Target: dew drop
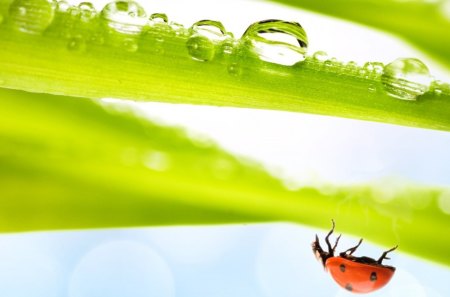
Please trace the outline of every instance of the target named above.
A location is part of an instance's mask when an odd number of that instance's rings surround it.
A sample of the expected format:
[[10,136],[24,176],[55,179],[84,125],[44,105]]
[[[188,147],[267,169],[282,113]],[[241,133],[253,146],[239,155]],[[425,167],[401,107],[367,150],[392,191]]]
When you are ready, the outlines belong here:
[[95,17],[96,12],[95,8],[93,4],[89,2],[83,2],[78,5],[81,15],[81,20],[84,21],[88,21]]
[[365,63],[362,69],[362,75],[366,78],[375,78],[381,76],[383,72],[384,66],[384,64],[380,62],[368,62],[366,63]]
[[186,45],[189,53],[192,58],[199,61],[209,61],[213,59],[215,55],[216,49],[217,44],[225,38],[226,32],[225,28],[221,23],[217,21],[205,20],[201,20],[192,25],[192,26],[189,30],[191,35],[187,41]]
[[102,19],[108,27],[120,33],[129,34],[140,34],[144,26],[147,22],[146,13],[144,9],[137,3],[133,1],[115,1],[106,5],[101,12],[101,17]]
[[58,11],[63,12],[67,12],[70,8],[71,7],[69,3],[63,0],[59,1],[58,0],[57,7]]
[[368,88],[369,92],[371,93],[375,93],[377,90],[376,86],[374,84],[370,84]]
[[384,67],[383,73],[381,78],[385,89],[388,94],[393,97],[404,100],[416,100],[418,96],[422,95],[428,91],[432,80],[427,66],[419,60],[414,58],[399,58]]
[[274,19],[270,19],[254,23],[247,28],[242,38],[244,40],[249,41],[250,45],[261,60],[272,63],[289,66],[305,60],[305,56],[307,49],[308,41],[306,33],[302,26],[296,22],[290,22]]
[[12,26],[19,31],[31,34],[40,34],[46,30],[53,20],[54,16],[54,7],[49,0],[15,0],[10,6],[9,10]]
[[126,51],[131,52],[136,52],[138,49],[138,45],[134,39],[129,38],[124,40],[123,45]]
[[76,52],[81,52],[85,51],[86,47],[86,44],[83,38],[79,36],[71,38],[68,42],[67,47],[67,48],[69,51]]
[[71,6],[67,11],[67,12],[71,17],[75,18],[79,18],[81,14],[81,11],[79,7]]
[[155,23],[168,23],[168,16],[166,14],[162,13],[155,13],[150,16],[149,20],[154,22]]
[[242,67],[236,62],[232,62],[228,67],[228,73],[233,76],[237,76],[241,75],[242,71]]
[[438,80],[436,80],[432,82],[431,88],[436,96],[441,96],[444,92],[444,90],[449,90],[450,88],[450,86],[449,85],[444,83],[445,82]]
[[326,52],[322,51],[318,51],[313,54],[313,59],[319,62],[323,62],[327,60],[328,58],[328,54]]
[[350,74],[355,75],[357,74],[360,68],[359,67],[357,63],[353,61],[349,61],[345,66],[346,71]]

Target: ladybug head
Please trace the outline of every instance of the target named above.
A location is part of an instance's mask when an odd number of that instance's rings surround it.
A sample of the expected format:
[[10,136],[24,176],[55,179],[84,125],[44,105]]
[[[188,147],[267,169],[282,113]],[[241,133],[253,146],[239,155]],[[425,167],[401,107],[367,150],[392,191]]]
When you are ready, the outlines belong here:
[[333,256],[334,255],[329,255],[331,254],[327,252],[322,249],[319,242],[318,236],[316,235],[315,241],[313,241],[312,245],[312,249],[315,256],[316,256],[317,260],[321,262],[324,268],[326,268],[326,266],[325,264],[327,259]]
[[337,245],[341,236],[339,235],[336,239],[334,246],[331,246],[329,239],[329,238],[332,234],[334,232],[335,224],[333,219],[332,222],[332,228],[329,232],[325,238],[325,241],[329,251],[325,251],[321,248],[318,237],[316,234],[315,240],[312,244],[312,249],[317,259],[321,262],[325,269],[326,269],[326,262],[328,258],[334,257],[334,252]]

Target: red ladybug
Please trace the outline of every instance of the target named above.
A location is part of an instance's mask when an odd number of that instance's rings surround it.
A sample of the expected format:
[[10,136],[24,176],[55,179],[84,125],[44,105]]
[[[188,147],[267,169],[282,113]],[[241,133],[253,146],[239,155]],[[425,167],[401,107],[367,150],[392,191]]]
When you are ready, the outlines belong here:
[[354,293],[369,293],[381,288],[389,282],[395,271],[395,267],[382,264],[382,260],[387,259],[387,254],[397,248],[397,246],[383,253],[378,260],[373,259],[369,257],[357,257],[352,255],[362,242],[362,238],[357,245],[341,253],[337,256],[334,255],[340,236],[336,239],[334,246],[332,247],[329,241],[329,237],[333,232],[336,225],[332,219],[332,228],[325,238],[328,249],[328,253],[321,248],[317,234],[315,240],[312,244],[312,248],[318,260],[321,261],[325,269],[329,271],[334,280],[343,288]]

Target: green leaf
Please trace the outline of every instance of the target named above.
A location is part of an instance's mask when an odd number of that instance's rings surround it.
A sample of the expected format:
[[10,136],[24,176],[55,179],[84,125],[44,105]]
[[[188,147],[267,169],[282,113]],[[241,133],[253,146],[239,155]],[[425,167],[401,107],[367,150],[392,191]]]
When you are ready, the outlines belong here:
[[280,181],[268,175],[259,165],[244,159],[235,157],[208,142],[191,139],[178,129],[159,126],[118,107],[111,106],[103,107],[92,101],[85,99],[0,89],[0,232],[163,225],[261,222],[284,221],[304,224],[328,229],[332,217],[339,225],[339,229],[387,246],[399,244],[402,251],[450,265],[450,238],[446,235],[450,221],[450,216],[442,211],[437,202],[450,195],[450,189],[429,188],[407,185],[392,189],[378,184],[347,187],[304,187],[297,190],[287,190]]
[[445,42],[448,38],[450,30],[450,16],[448,10],[446,13],[444,6],[444,1],[419,1],[377,0],[271,0],[273,1],[307,9],[341,18],[343,18],[390,32],[395,34],[431,55],[446,66],[450,68],[450,42]]
[[[217,44],[201,38],[193,41],[191,30],[163,23],[146,28],[142,34],[126,34],[110,28],[100,16],[84,21],[79,15],[57,12],[49,27],[42,32],[33,32],[40,28],[46,15],[42,16],[41,10],[32,10],[36,15],[24,22],[17,12],[4,9],[5,19],[0,28],[0,83],[6,88],[90,98],[102,98],[109,97],[135,100],[245,107],[305,112],[450,131],[450,85],[432,86],[429,91],[413,100],[400,100],[388,95],[379,73],[368,73],[360,67],[348,67],[338,62],[329,61],[330,66],[311,57],[292,66],[264,61],[249,38],[238,39],[226,38]],[[277,28],[268,29],[266,22],[261,30],[269,32],[287,32],[303,39],[302,33],[291,23],[276,22]],[[280,47],[277,42],[267,42],[264,46]],[[261,36],[252,36],[256,42],[265,42]],[[132,27],[122,25],[121,30],[138,30]],[[284,50],[293,51],[294,45],[287,45]]]

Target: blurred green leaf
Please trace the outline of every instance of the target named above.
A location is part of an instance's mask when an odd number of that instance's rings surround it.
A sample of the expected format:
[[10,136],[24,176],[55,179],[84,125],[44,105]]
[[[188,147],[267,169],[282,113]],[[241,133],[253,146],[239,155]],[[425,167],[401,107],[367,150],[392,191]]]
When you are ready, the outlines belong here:
[[450,195],[450,189],[426,188],[406,185],[392,189],[385,184],[378,184],[347,187],[305,187],[290,191],[278,180],[270,176],[256,163],[233,156],[209,142],[188,138],[184,132],[178,129],[159,126],[139,117],[117,105],[102,106],[90,100],[84,99],[0,89],[0,232],[185,224],[204,224],[282,221],[295,222],[328,229],[331,217],[335,219],[341,230],[387,246],[400,245],[400,250],[450,265],[450,238],[446,236],[450,222],[450,216],[440,209],[437,202],[445,195]]
[[[450,44],[449,40],[450,24],[450,5],[444,1],[426,1],[422,0],[410,1],[388,0],[270,0],[277,2],[299,7],[334,16],[339,18],[343,18],[380,29],[393,33],[426,52],[435,58],[449,68],[450,66]],[[349,41],[344,40],[341,42],[346,42],[350,45]]]

